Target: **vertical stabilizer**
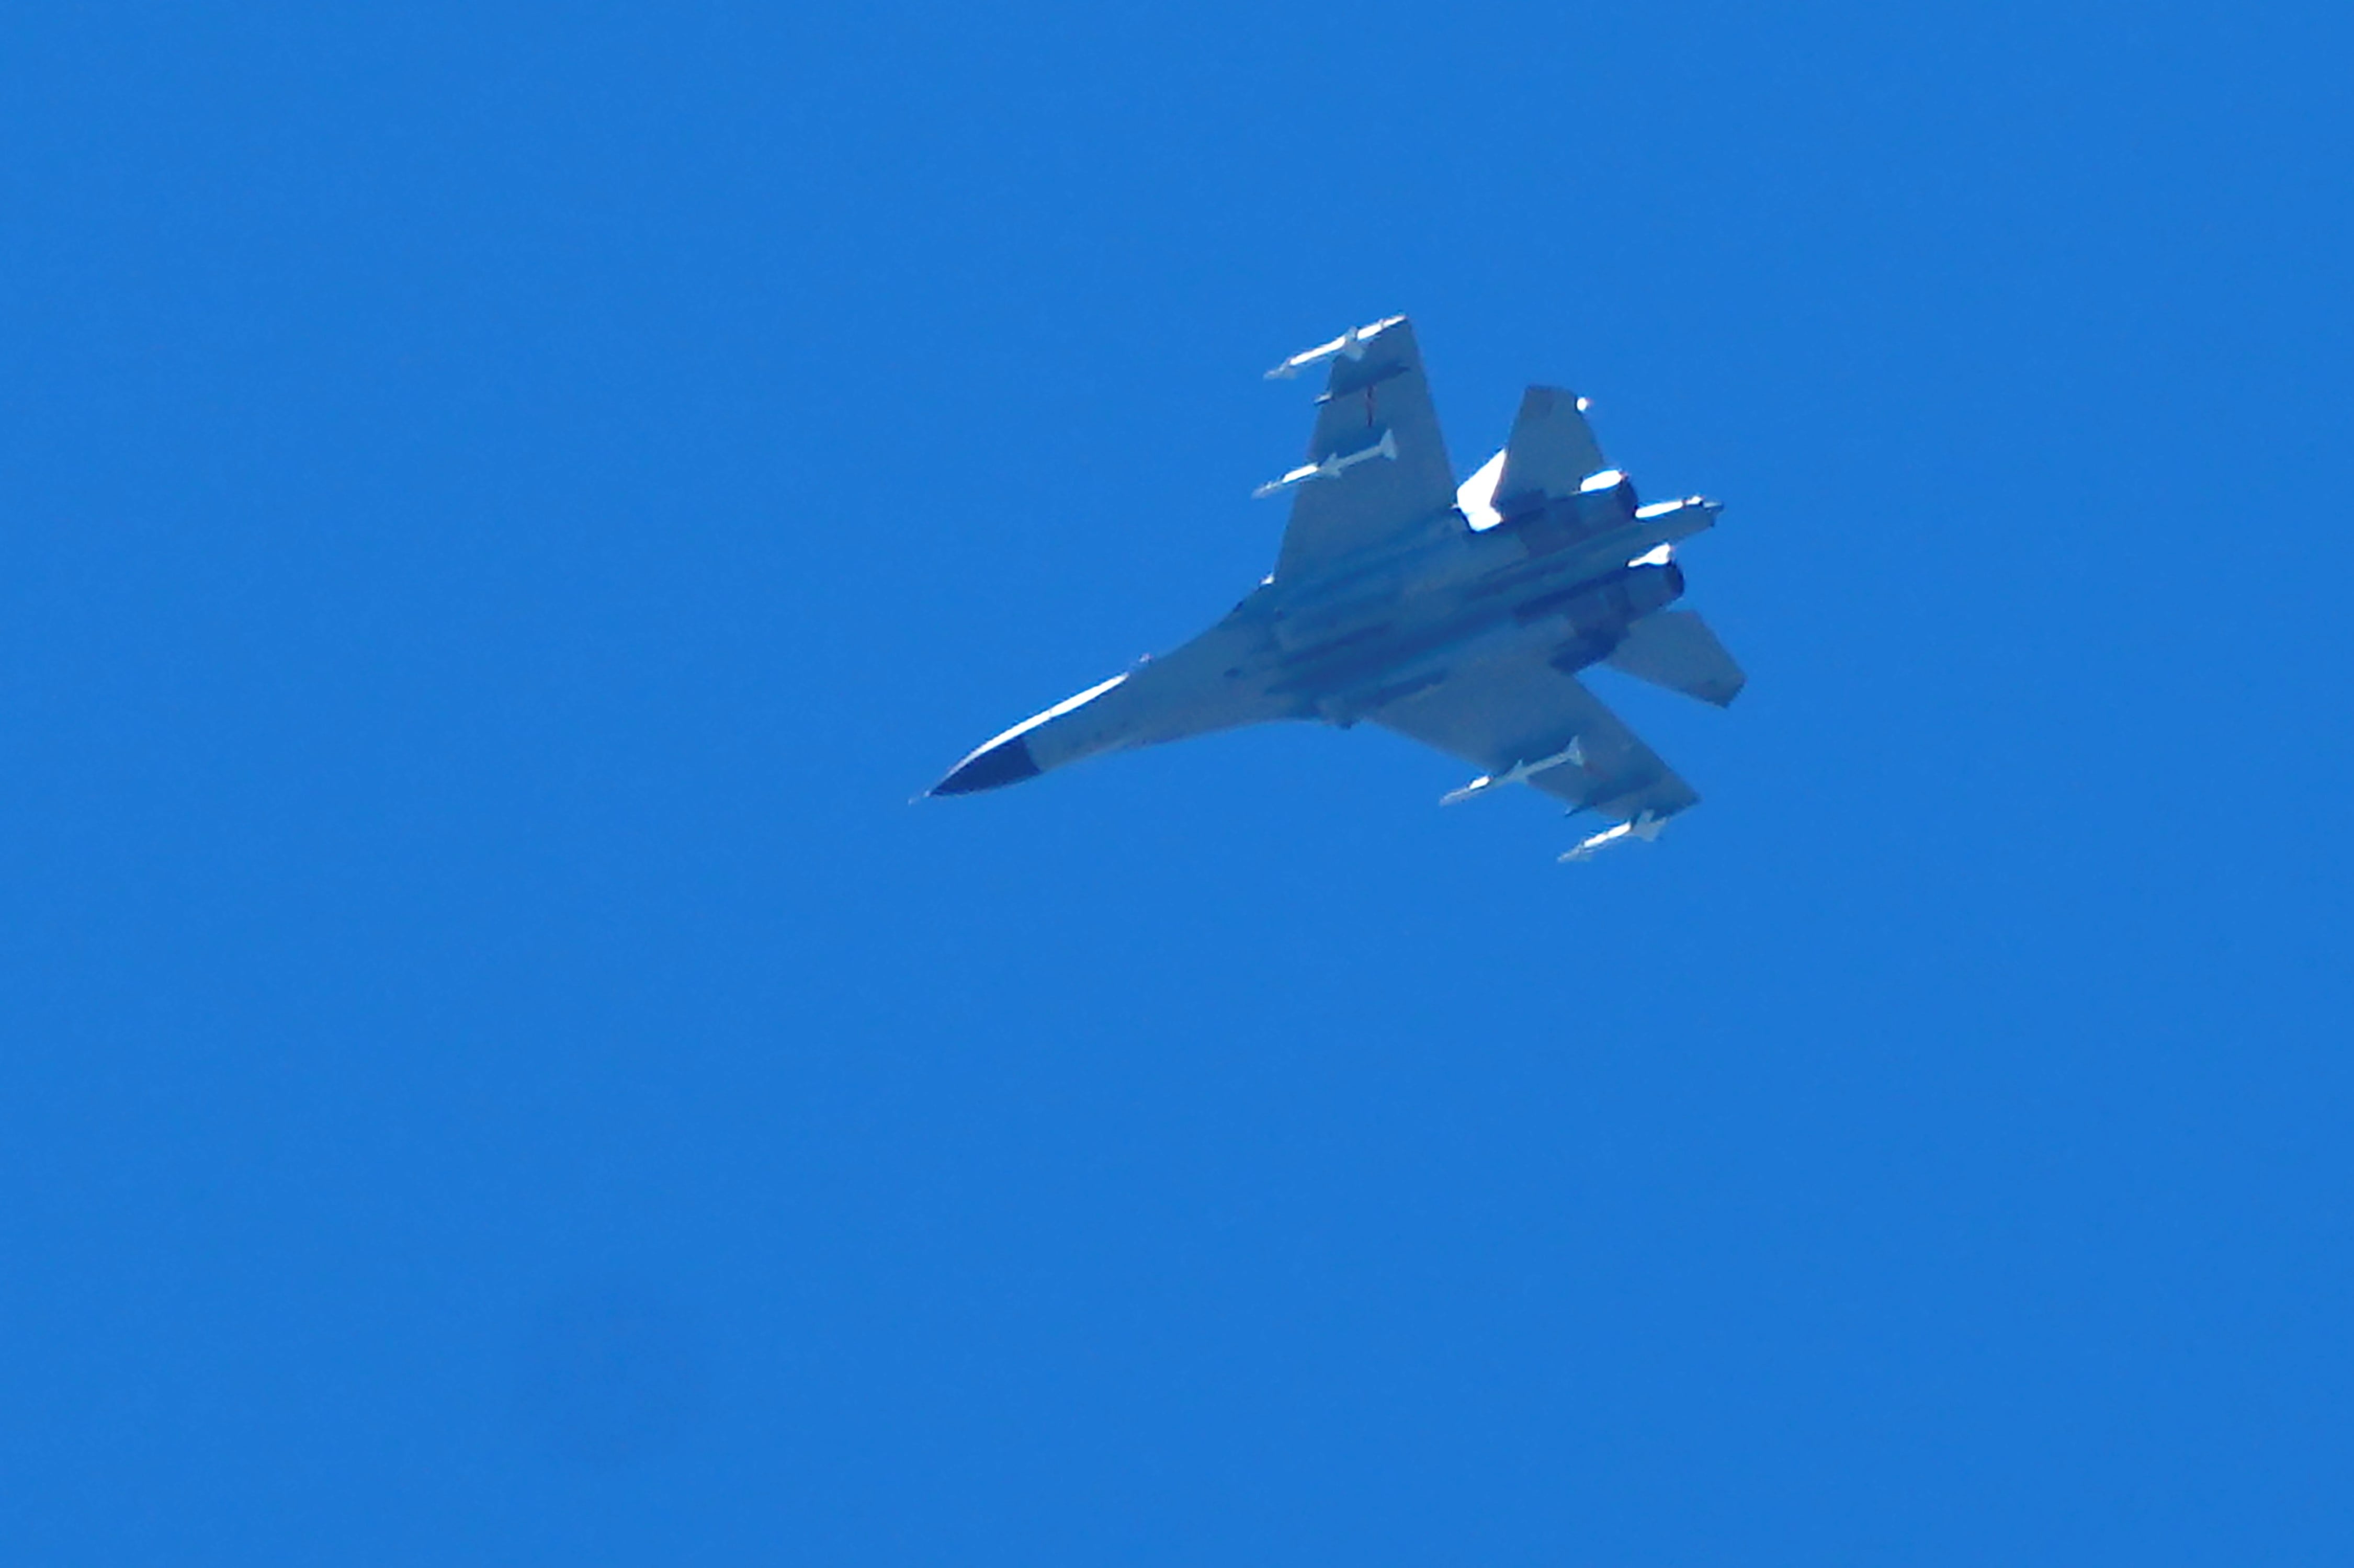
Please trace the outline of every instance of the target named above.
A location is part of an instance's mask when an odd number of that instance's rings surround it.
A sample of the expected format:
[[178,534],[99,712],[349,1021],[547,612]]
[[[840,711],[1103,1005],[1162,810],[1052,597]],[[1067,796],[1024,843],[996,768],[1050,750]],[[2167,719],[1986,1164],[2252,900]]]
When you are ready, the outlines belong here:
[[1533,386],[1527,389],[1505,451],[1503,467],[1494,488],[1495,503],[1504,512],[1513,512],[1512,501],[1532,494],[1561,496],[1576,494],[1583,480],[1607,466],[1584,415],[1585,399],[1564,389]]

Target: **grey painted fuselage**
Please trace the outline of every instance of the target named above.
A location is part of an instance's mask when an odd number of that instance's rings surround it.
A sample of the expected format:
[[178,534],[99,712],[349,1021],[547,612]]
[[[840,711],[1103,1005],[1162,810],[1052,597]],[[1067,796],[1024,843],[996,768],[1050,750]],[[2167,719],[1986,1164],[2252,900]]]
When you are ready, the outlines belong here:
[[1293,507],[1275,571],[1224,619],[1193,640],[1020,723],[968,755],[930,792],[952,796],[1001,787],[1093,756],[1264,721],[1314,718],[1343,728],[1368,720],[1472,762],[1483,770],[1448,803],[1515,781],[1623,823],[1572,851],[1574,856],[1630,833],[1645,838],[1699,797],[1575,677],[1596,661],[1720,706],[1738,694],[1745,677],[1696,614],[1665,609],[1684,592],[1672,546],[1713,524],[1719,506],[1698,497],[1641,507],[1626,475],[1605,465],[1575,393],[1530,387],[1507,446],[1458,487],[1446,456],[1409,323],[1389,317],[1288,360],[1270,375],[1285,378],[1311,365],[1330,366],[1305,462],[1261,493],[1291,493]]
[[1293,584],[1270,577],[1206,632],[994,737],[961,760],[930,792],[947,796],[1010,784],[1089,757],[1277,719],[1318,719],[1345,727],[1408,695],[1443,684],[1453,673],[1512,654],[1537,651],[1567,674],[1608,656],[1636,620],[1682,596],[1683,572],[1672,560],[1630,564],[1712,525],[1719,505],[1696,498],[1663,506],[1636,507],[1631,484],[1547,501],[1542,513],[1478,531],[1452,510],[1411,540]]

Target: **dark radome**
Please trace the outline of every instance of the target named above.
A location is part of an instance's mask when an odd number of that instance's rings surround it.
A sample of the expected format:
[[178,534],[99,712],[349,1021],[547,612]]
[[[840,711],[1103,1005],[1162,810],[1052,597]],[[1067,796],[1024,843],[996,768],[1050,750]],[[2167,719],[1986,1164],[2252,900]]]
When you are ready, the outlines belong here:
[[1041,771],[1023,738],[1017,736],[972,753],[928,791],[933,796],[948,796],[975,792],[1005,786],[1036,776]]

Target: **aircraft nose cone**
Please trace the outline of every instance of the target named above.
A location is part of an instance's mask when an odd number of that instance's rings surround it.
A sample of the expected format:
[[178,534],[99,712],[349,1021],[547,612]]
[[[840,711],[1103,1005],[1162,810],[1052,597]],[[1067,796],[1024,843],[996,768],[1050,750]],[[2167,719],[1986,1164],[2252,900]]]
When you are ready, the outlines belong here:
[[1016,736],[982,748],[967,757],[928,792],[934,796],[958,795],[998,788],[1034,777],[1041,771],[1023,737]]

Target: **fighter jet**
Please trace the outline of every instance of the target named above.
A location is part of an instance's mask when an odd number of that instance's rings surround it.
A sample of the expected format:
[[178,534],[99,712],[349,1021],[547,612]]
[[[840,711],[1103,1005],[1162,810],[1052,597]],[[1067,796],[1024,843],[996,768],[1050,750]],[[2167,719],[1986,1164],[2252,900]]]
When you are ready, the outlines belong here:
[[1673,546],[1715,523],[1719,503],[1694,496],[1642,505],[1628,477],[1606,462],[1585,418],[1586,400],[1558,387],[1530,387],[1505,447],[1458,485],[1446,452],[1411,324],[1401,315],[1350,330],[1274,367],[1270,380],[1326,367],[1307,459],[1257,493],[1292,498],[1276,568],[1222,620],[1189,642],[1091,687],[1010,728],[963,758],[928,793],[955,796],[1009,785],[1094,756],[1278,718],[1381,726],[1469,762],[1479,775],[1442,799],[1450,805],[1520,783],[1611,821],[1559,858],[1580,861],[1616,842],[1649,839],[1699,797],[1576,678],[1596,662],[1722,707],[1737,695],[1746,678],[1697,613],[1670,608],[1686,588]]

